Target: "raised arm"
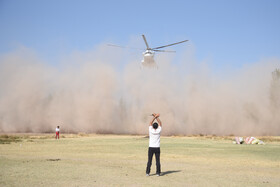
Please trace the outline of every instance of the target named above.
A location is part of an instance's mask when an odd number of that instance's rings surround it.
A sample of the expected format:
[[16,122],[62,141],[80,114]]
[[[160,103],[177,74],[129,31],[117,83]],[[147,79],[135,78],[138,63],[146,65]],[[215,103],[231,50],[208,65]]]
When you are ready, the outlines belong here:
[[153,126],[152,125],[154,121],[157,117],[157,115],[156,114],[152,114],[153,118],[151,121],[149,126]]
[[158,120],[159,126],[162,126],[162,123],[160,119],[159,118],[160,114],[157,114],[156,117],[157,122]]

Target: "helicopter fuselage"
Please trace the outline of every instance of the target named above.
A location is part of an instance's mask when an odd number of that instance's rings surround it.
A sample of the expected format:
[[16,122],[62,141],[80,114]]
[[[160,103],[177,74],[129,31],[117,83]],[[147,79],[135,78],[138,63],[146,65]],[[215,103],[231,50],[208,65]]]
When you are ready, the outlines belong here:
[[158,65],[155,63],[154,56],[154,52],[151,50],[147,49],[144,53],[143,51],[143,55],[142,66],[149,67],[155,67]]

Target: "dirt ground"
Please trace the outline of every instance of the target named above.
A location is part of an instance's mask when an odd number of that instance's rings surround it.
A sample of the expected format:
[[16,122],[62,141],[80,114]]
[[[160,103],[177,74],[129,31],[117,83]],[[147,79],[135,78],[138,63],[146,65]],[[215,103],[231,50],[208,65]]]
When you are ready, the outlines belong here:
[[162,173],[160,177],[155,176],[155,158],[153,158],[153,162],[151,170],[151,176],[146,177],[145,172],[147,160],[148,142],[148,138],[144,136],[104,135],[90,135],[86,134],[70,135],[62,135],[61,140],[55,140],[54,135],[46,134],[16,134],[12,135],[0,135],[0,186],[97,186],[279,186],[280,182],[280,144],[279,137],[262,137],[266,144],[264,145],[238,145],[232,144],[231,137],[209,137],[205,136],[187,137],[161,137],[161,161]]

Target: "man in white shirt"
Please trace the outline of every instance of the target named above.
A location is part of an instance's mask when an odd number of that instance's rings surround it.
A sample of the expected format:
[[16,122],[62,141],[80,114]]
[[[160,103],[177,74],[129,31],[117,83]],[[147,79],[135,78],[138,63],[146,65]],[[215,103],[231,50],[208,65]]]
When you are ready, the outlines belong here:
[[[149,176],[152,163],[153,154],[155,154],[156,160],[156,172],[157,176],[160,176],[161,171],[160,158],[160,135],[162,128],[162,124],[160,119],[159,118],[160,114],[153,114],[153,118],[150,123],[149,128],[149,144],[148,157],[148,161],[146,171],[146,176]],[[154,122],[156,119],[158,123]]]

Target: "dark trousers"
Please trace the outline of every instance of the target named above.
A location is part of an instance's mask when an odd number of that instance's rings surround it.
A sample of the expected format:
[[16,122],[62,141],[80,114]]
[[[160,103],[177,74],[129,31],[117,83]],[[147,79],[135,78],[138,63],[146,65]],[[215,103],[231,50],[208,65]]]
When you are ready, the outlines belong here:
[[161,173],[160,156],[160,150],[159,146],[158,148],[155,148],[149,147],[148,154],[148,161],[146,171],[147,174],[150,174],[150,170],[152,163],[153,154],[155,154],[156,160],[156,173],[159,174]]

